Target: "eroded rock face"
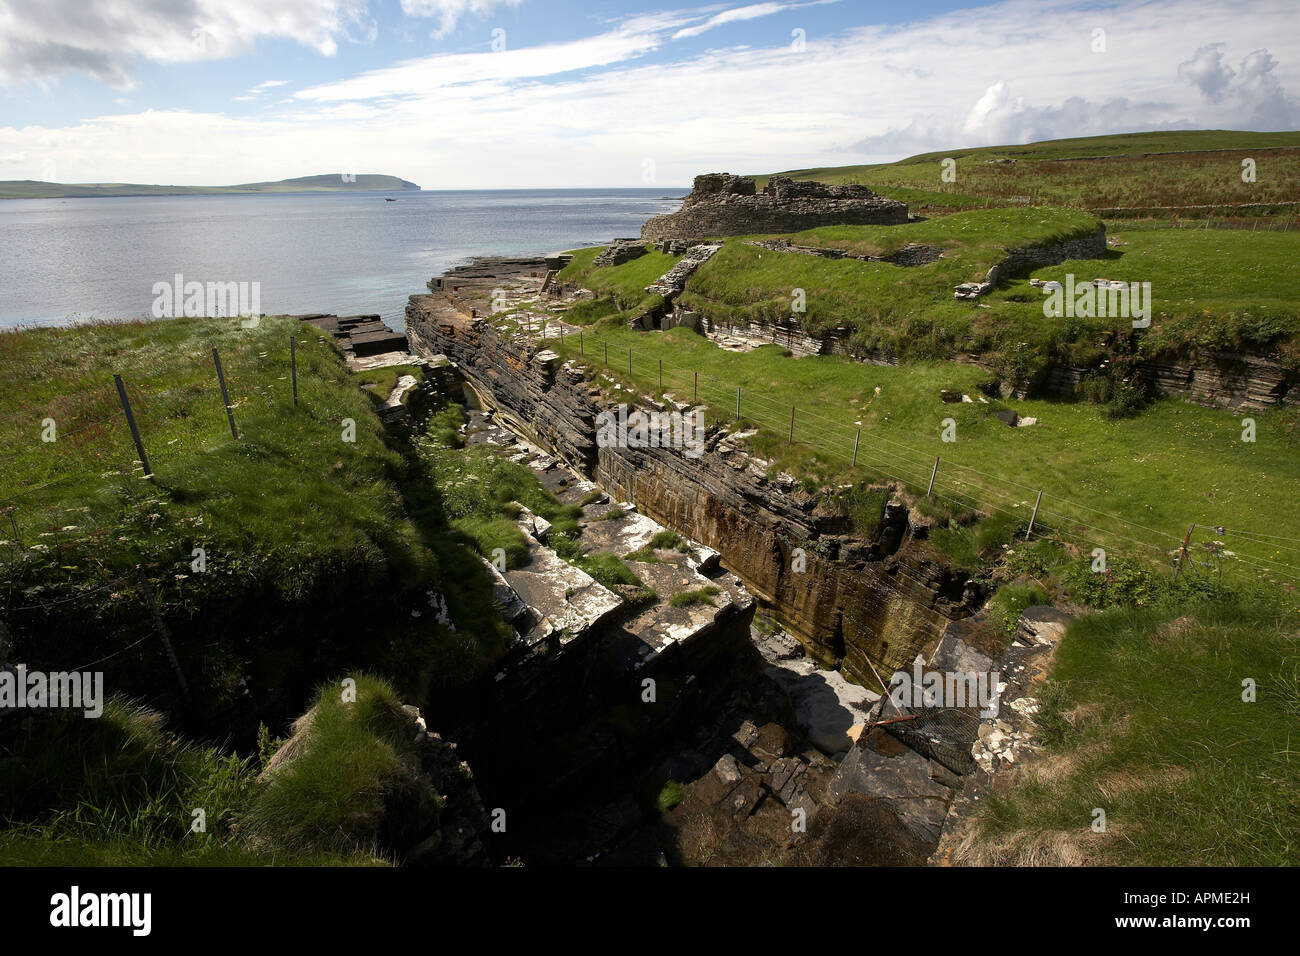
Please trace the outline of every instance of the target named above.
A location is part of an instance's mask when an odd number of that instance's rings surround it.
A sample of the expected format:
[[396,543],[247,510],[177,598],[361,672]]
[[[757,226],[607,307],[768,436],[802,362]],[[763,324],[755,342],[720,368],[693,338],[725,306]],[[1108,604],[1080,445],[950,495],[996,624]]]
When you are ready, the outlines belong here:
[[[1263,409],[1281,404],[1300,405],[1300,372],[1273,358],[1234,352],[1211,352],[1195,360],[1181,356],[1166,356],[1134,363],[1136,371],[1148,388],[1156,395],[1179,397],[1200,405],[1237,410]],[[1055,395],[1074,397],[1081,391],[1083,378],[1094,369],[1057,365],[1051,367],[1040,381],[1023,384],[1014,391],[1019,396],[1039,392]]]
[[907,223],[907,204],[881,197],[862,185],[832,186],[814,182],[796,182],[784,177],[771,177],[762,193],[757,192],[752,178],[723,173],[696,176],[693,190],[676,213],[651,218],[642,228],[642,239],[682,238],[697,239],[754,233],[777,233],[794,232],[825,225],[886,225]]
[[595,418],[605,409],[599,390],[583,371],[523,338],[502,335],[487,322],[466,316],[445,298],[414,295],[405,316],[412,347],[420,354],[446,353],[497,411],[545,444],[617,500],[631,502],[643,514],[720,552],[723,564],[742,579],[753,593],[780,609],[780,615],[821,663],[842,664],[847,676],[863,685],[874,684],[871,667],[895,669],[932,650],[949,620],[968,616],[980,597],[967,588],[967,575],[948,568],[908,532],[906,512],[900,507],[889,509],[878,540],[867,543],[827,533],[816,511],[817,501],[792,482],[768,480],[763,469],[721,431],[709,435],[702,456],[689,459],[676,449],[597,447]]

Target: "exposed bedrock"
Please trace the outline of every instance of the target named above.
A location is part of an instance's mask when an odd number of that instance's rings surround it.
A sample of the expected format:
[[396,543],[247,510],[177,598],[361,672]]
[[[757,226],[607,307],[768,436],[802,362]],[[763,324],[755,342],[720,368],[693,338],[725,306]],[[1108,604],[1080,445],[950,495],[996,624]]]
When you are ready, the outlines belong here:
[[865,542],[846,534],[844,519],[818,509],[818,498],[807,494],[792,480],[768,479],[765,464],[750,458],[723,430],[710,433],[702,456],[690,459],[677,449],[598,447],[596,418],[607,406],[586,372],[526,338],[504,336],[483,319],[465,316],[450,297],[412,296],[405,319],[412,349],[419,355],[444,354],[456,363],[483,400],[619,500],[632,501],[640,512],[720,552],[723,564],[737,575],[802,639],[815,659],[842,666],[851,678],[868,686],[875,685],[869,660],[882,672],[909,664],[918,653],[928,656],[949,620],[967,617],[979,599],[964,574],[947,568],[909,529],[907,512],[899,503],[890,506],[877,541]]

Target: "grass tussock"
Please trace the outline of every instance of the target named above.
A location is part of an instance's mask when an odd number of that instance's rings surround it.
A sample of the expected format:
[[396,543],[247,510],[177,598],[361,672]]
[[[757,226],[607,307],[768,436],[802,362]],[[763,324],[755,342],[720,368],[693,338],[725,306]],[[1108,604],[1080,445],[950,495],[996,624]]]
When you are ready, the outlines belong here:
[[272,757],[240,822],[240,830],[251,847],[291,853],[372,853],[412,842],[411,827],[434,831],[444,802],[421,767],[413,724],[390,685],[363,674],[355,679],[355,700],[341,683],[322,685],[312,707],[295,727],[295,735]]
[[[964,836],[957,858],[966,863],[1005,865],[1080,863],[1131,865],[1289,865],[1300,848],[1300,825],[1293,808],[1296,778],[1291,755],[1296,703],[1295,666],[1296,616],[1259,599],[1186,600],[1177,608],[1119,608],[1075,621],[1058,647],[1050,684],[1043,689],[1037,722],[1048,749],[1044,758],[1014,772],[1008,786],[993,793]],[[1097,807],[1106,811],[1105,833],[1090,829]],[[1255,682],[1255,700],[1248,701],[1247,678]]]
[[249,845],[237,832],[256,800],[256,760],[223,753],[214,748],[185,741],[168,732],[162,715],[116,696],[106,701],[103,716],[92,721],[63,711],[36,718],[28,735],[8,726],[0,763],[0,800],[5,807],[5,828],[0,831],[0,859],[11,865],[74,866],[169,865],[354,865],[381,862],[365,849],[260,848]]

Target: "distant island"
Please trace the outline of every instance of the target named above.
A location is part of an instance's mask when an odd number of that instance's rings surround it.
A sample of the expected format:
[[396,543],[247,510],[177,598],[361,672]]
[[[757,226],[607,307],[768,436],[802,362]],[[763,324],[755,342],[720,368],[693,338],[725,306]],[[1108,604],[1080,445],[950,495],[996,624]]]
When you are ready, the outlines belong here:
[[417,191],[421,188],[415,183],[390,175],[333,173],[266,182],[250,183],[226,186],[186,186],[108,183],[65,184],[30,180],[0,181],[0,199],[47,198],[77,198],[149,196],[246,194],[299,192],[396,191]]

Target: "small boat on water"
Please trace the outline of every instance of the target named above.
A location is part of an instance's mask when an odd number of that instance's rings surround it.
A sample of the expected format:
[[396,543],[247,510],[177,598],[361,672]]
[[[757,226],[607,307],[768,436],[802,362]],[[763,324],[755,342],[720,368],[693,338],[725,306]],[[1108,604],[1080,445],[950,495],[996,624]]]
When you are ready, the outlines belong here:
[[387,198],[386,196],[385,201],[388,202],[395,202],[398,200],[391,198]]

